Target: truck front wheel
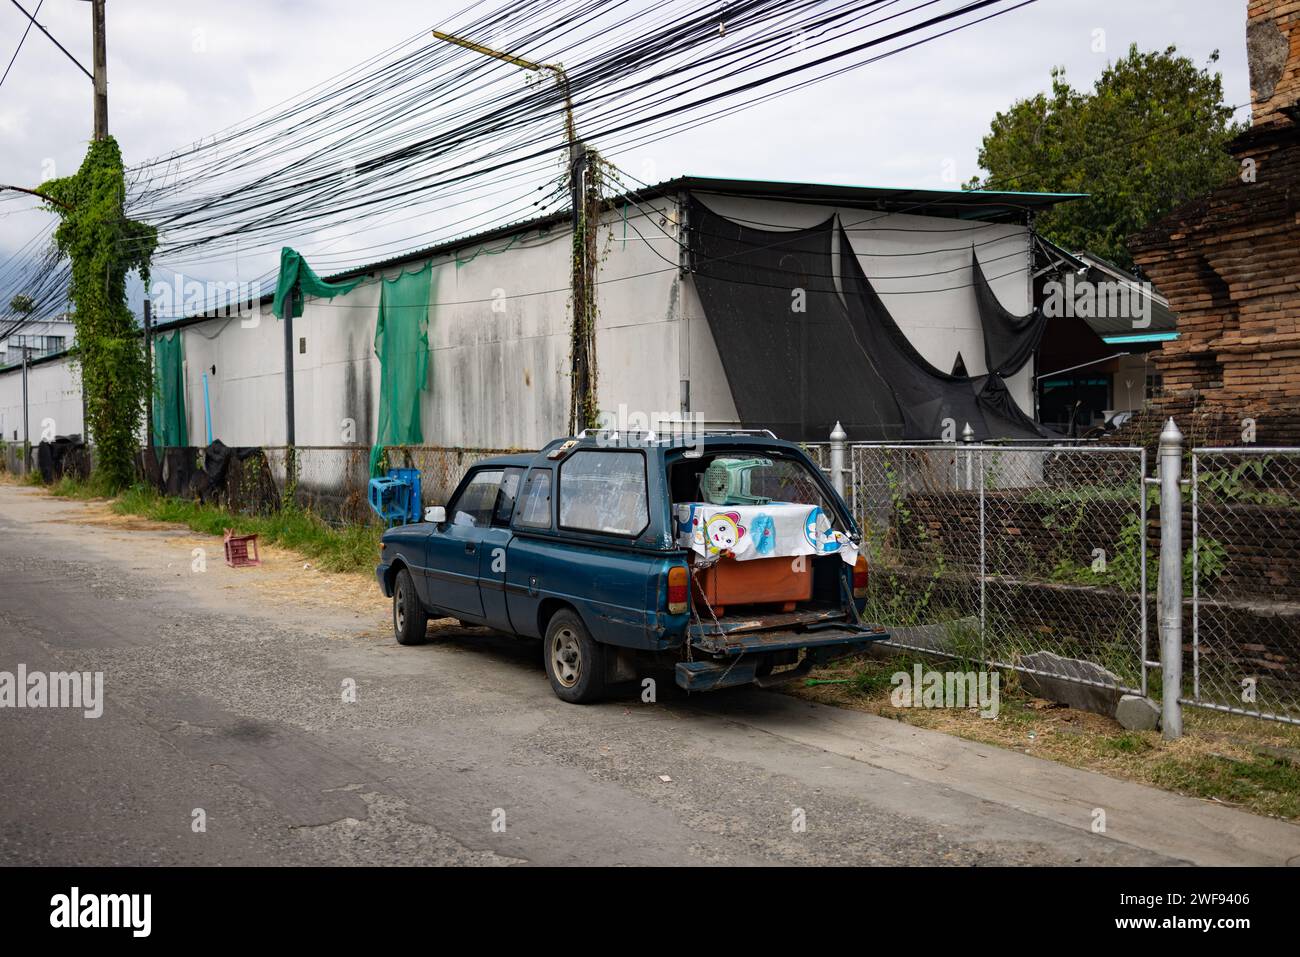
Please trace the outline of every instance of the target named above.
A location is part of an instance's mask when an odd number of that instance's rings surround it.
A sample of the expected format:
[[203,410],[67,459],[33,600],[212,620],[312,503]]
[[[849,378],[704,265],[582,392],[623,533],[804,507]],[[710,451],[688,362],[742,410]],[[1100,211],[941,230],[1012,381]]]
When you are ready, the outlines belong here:
[[547,674],[555,694],[568,703],[589,703],[599,700],[605,694],[605,662],[604,647],[593,640],[579,616],[572,611],[561,610],[552,617],[548,625],[544,643],[544,660]]
[[401,568],[396,577],[393,590],[393,621],[396,640],[403,645],[413,645],[423,643],[427,637],[427,629],[428,615],[415,591],[413,581],[408,569]]

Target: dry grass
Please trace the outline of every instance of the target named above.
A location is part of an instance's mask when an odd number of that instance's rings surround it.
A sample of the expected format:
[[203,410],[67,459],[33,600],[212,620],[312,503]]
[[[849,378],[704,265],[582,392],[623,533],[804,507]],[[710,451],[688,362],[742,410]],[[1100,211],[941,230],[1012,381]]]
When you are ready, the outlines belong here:
[[[111,533],[122,532],[121,540],[127,541],[131,532],[170,532],[169,544],[180,556],[188,556],[193,548],[200,547],[232,579],[222,584],[223,589],[231,591],[251,590],[276,603],[351,612],[363,618],[386,621],[388,605],[371,571],[322,569],[308,556],[294,549],[259,542],[260,567],[245,569],[228,569],[224,566],[222,537],[194,532],[187,524],[144,517],[120,510],[129,498],[114,499],[102,498],[77,499],[64,495],[63,499],[69,512],[55,520],[62,523],[99,528]],[[7,484],[24,484],[7,473],[0,473],[0,482]]]

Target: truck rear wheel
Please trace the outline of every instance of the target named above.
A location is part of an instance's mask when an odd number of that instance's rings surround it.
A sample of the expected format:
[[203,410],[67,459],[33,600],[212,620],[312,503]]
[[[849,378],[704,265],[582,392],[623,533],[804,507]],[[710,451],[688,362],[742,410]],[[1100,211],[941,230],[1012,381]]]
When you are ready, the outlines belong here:
[[590,703],[601,699],[605,693],[605,648],[592,638],[578,615],[571,611],[563,610],[556,613],[549,622],[544,642],[544,660],[547,674],[555,694],[568,703]]
[[395,579],[393,593],[393,621],[396,640],[403,645],[413,645],[423,643],[427,637],[427,629],[428,615],[415,591],[413,581],[408,569],[401,567]]

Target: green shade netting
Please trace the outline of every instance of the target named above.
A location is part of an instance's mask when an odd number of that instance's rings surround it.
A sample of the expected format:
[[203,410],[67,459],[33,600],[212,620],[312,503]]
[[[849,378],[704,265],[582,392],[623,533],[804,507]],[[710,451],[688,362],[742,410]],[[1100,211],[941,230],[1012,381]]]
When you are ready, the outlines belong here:
[[294,298],[293,317],[302,316],[305,297],[309,295],[328,299],[349,292],[361,282],[361,278],[343,282],[327,282],[319,278],[299,253],[288,247],[282,247],[280,269],[273,304],[273,313],[279,318],[283,318],[285,298],[296,288],[300,289],[302,294]]
[[[423,441],[419,396],[428,384],[429,353],[428,330],[433,287],[431,263],[421,270],[383,281],[375,339],[375,352],[381,363],[380,399],[376,449],[394,445],[420,445]],[[372,451],[372,475],[378,466],[379,455]]]
[[183,339],[178,329],[169,335],[162,335],[154,338],[153,440],[155,447],[183,447],[188,445],[187,419],[185,405]]

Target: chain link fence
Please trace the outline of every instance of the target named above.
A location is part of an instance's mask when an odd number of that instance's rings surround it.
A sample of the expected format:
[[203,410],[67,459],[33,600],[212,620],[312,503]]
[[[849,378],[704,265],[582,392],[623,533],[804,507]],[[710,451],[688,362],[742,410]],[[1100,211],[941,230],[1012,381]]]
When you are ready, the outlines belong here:
[[1143,449],[1094,446],[1060,447],[933,444],[857,444],[850,449],[851,501],[871,562],[868,617],[889,627],[894,645],[1145,695],[1148,626],[1146,453]]
[[[867,616],[891,630],[890,645],[1116,690],[1159,696],[1147,678],[1159,681],[1155,571],[1147,556],[1160,553],[1159,491],[1149,486],[1147,450],[1094,444],[861,443],[846,447],[845,495],[861,528],[871,569]],[[1169,613],[1176,622],[1181,600],[1183,639],[1182,704],[1300,724],[1300,448],[1195,448],[1184,454],[1177,435],[1174,455],[1190,458],[1182,515],[1164,517],[1183,530],[1181,597],[1172,595]],[[215,501],[238,513],[274,511],[290,488],[297,504],[335,525],[378,523],[367,503],[371,448],[355,446],[297,447],[295,481],[290,480],[286,447],[268,447],[231,460],[221,487],[204,486],[201,449],[166,449],[143,456],[142,477],[166,493]],[[420,470],[423,505],[444,504],[471,465],[514,450],[395,446],[386,448],[381,465]],[[814,442],[801,446],[824,473],[831,473],[832,443]],[[13,470],[20,447],[7,445],[4,465]]]
[[1184,643],[1184,690],[1191,693],[1183,702],[1202,707],[1300,724],[1300,448],[1195,448],[1191,454],[1190,548],[1184,562],[1184,634],[1191,634],[1190,648]]
[[830,462],[830,443],[819,443],[802,443],[801,448],[818,467],[824,472],[829,472]]

